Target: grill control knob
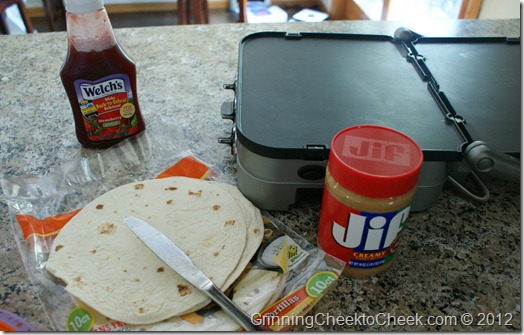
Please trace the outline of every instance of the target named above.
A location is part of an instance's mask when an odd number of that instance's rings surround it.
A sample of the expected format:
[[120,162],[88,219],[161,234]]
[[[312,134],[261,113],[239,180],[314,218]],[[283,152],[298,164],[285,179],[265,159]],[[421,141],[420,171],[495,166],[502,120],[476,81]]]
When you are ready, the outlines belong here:
[[224,119],[230,120],[234,120],[235,118],[234,103],[232,102],[224,102],[221,107],[221,117]]

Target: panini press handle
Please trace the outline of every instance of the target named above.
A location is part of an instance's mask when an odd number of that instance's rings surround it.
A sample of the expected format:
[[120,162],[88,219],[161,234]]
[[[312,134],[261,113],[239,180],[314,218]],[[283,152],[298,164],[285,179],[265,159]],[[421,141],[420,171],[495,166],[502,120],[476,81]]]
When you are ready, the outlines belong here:
[[468,145],[465,151],[465,155],[466,159],[473,170],[479,173],[486,174],[496,178],[502,179],[513,182],[520,182],[520,160],[511,156],[504,154],[502,154],[492,151],[488,145],[481,141],[475,141]]

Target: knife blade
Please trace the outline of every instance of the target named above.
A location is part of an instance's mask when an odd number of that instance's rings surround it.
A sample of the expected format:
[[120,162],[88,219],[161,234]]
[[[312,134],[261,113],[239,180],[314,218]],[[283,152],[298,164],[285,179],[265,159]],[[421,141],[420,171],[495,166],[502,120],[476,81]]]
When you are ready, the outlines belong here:
[[253,322],[253,319],[242,310],[217,287],[191,260],[178,246],[161,232],[145,221],[135,217],[128,216],[124,218],[124,222],[139,239],[147,246],[164,262],[182,277],[209,297],[218,304],[221,308],[247,331],[266,330]]

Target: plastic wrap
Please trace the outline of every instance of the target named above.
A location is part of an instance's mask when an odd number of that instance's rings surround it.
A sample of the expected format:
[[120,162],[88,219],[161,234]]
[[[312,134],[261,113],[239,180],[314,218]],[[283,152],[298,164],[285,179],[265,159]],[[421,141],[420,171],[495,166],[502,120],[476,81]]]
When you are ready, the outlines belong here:
[[[140,137],[126,141],[103,151],[86,151],[58,165],[43,176],[1,176],[2,198],[8,203],[11,224],[27,271],[32,282],[55,330],[163,330],[238,330],[239,326],[212,303],[201,310],[184,316],[174,317],[159,323],[139,326],[108,319],[71,297],[60,283],[55,282],[45,271],[45,265],[54,238],[65,224],[85,205],[100,195],[118,186],[135,181],[173,176],[182,176],[226,181],[213,167],[193,155],[176,129],[166,132],[146,132]],[[336,281],[344,264],[311,245],[298,235],[264,212],[265,230],[264,242],[242,275],[228,290],[228,294],[258,322],[277,330],[288,329],[298,322],[300,317],[309,311]],[[169,133],[169,141],[164,137]]]

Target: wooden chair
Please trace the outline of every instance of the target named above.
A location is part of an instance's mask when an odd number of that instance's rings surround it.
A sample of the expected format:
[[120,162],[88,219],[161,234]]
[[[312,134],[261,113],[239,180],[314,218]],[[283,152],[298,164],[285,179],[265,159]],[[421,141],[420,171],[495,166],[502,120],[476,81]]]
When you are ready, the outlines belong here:
[[65,8],[62,0],[42,0],[43,4],[43,8],[47,19],[50,31],[57,31],[57,27],[56,23],[59,18],[65,17]]
[[238,22],[243,23],[247,23],[247,1],[249,0],[238,0],[239,8],[239,17]]
[[4,15],[7,8],[13,5],[17,5],[27,32],[32,33],[34,29],[31,21],[27,13],[26,7],[22,0],[0,0],[0,32],[3,34],[9,34],[8,27],[7,29],[7,24],[4,20]]
[[180,25],[191,24],[209,24],[208,0],[177,0],[178,15],[179,23]]
[[[208,0],[178,0],[177,3],[179,24],[183,25],[186,24],[209,24]],[[239,17],[238,22],[245,23],[247,22],[247,0],[238,0],[239,6]]]

